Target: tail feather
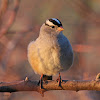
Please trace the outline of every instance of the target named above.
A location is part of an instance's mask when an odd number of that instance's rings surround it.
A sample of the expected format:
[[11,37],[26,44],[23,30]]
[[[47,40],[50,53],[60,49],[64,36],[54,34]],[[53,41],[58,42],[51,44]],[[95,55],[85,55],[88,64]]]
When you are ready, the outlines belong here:
[[[43,81],[50,80],[52,80],[52,76],[43,75]],[[38,86],[40,84],[40,80],[39,79]]]
[[47,80],[52,80],[52,76],[43,75],[43,79],[44,81]]

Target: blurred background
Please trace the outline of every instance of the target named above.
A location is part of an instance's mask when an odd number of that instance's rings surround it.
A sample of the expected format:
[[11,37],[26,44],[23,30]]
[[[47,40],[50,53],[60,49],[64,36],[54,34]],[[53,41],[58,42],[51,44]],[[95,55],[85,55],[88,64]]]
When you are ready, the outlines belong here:
[[[28,62],[27,57],[27,47],[30,42],[30,41],[34,40],[38,37],[39,33],[39,30],[42,24],[43,23],[44,23],[46,19],[51,18],[56,18],[60,19],[63,24],[64,29],[63,33],[68,38],[72,45],[74,53],[74,62],[72,66],[68,71],[64,72],[61,73],[62,77],[62,79],[67,80],[67,79],[72,80],[94,80],[96,76],[100,71],[100,17],[100,0],[0,0],[0,82],[4,81],[5,82],[10,82],[18,80],[23,80],[27,76],[32,80],[39,80],[39,75],[35,74]],[[0,93],[0,100],[54,100],[95,100],[93,99],[98,100],[100,99],[100,92],[92,91],[81,91],[77,92],[73,91],[49,91],[44,94],[43,98],[39,93],[35,92],[27,92],[5,93]],[[59,76],[57,75],[52,78],[55,79]]]

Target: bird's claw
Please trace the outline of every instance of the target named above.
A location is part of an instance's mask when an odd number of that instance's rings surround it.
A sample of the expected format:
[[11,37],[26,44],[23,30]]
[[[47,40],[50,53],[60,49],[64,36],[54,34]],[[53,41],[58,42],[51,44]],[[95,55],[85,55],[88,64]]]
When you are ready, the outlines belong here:
[[61,85],[62,81],[61,76],[59,72],[59,76],[56,81],[58,82],[58,86],[60,86],[61,88]]

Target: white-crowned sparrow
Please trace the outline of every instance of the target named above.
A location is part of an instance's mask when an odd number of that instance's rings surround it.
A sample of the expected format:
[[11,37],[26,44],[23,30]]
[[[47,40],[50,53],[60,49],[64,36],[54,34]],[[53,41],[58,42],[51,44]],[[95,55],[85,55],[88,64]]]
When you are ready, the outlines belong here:
[[50,18],[52,19],[47,19],[45,23],[44,22],[40,29],[40,33],[38,38],[34,41],[30,42],[29,46],[28,47],[28,58],[29,62],[31,65],[33,69],[36,73],[41,75],[41,81],[39,82],[41,82],[40,86],[42,83],[42,79],[43,75],[47,75],[49,76],[54,75],[58,73],[59,73],[59,77],[58,82],[59,80],[59,86],[61,81],[60,72],[63,71],[68,70],[71,66],[73,62],[73,51],[70,43],[68,39],[63,35],[62,31],[64,30],[62,24],[59,19],[54,18]]

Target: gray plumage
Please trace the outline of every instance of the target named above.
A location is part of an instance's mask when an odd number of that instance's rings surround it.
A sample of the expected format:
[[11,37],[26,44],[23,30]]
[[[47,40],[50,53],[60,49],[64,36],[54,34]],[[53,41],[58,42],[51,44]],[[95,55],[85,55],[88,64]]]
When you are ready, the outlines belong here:
[[[40,74],[41,76],[41,74],[50,75],[54,75],[62,71],[68,70],[71,66],[73,62],[73,51],[70,43],[68,39],[63,35],[62,31],[58,31],[59,26],[55,25],[51,22],[50,23],[47,19],[46,21],[46,24],[45,23],[41,26],[39,37],[35,40],[37,41],[33,41],[29,44],[28,49],[28,58],[29,62],[36,73]],[[51,27],[54,25],[54,28]],[[49,25],[45,25],[47,24]]]

